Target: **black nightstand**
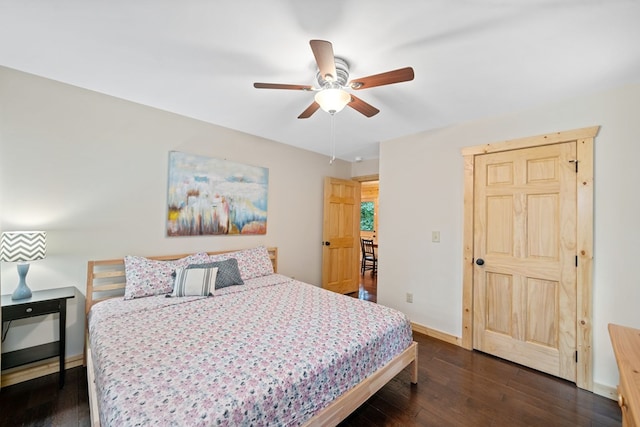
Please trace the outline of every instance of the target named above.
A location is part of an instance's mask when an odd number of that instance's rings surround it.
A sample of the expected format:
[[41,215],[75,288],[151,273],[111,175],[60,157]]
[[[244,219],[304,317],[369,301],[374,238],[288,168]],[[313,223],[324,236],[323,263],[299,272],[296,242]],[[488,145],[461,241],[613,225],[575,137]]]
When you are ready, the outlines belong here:
[[49,343],[9,352],[2,354],[2,370],[7,369],[42,360],[59,356],[59,380],[60,388],[64,386],[65,368],[66,303],[68,299],[75,297],[75,287],[65,287],[32,292],[32,298],[12,301],[11,295],[2,295],[1,300],[2,311],[3,333],[5,329],[5,323],[14,320],[50,314],[59,313],[59,341]]

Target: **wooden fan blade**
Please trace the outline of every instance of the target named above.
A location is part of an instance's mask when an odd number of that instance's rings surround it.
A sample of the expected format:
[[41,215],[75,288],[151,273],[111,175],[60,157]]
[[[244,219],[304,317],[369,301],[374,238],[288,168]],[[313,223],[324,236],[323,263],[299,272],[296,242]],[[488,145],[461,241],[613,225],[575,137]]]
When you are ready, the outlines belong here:
[[297,119],[304,119],[308,118],[320,108],[320,105],[316,102],[315,101],[297,117],[299,118]]
[[379,110],[371,105],[351,94],[351,102],[348,103],[349,106],[367,117],[371,117],[379,113]]
[[265,89],[276,89],[299,90],[312,90],[312,86],[304,85],[287,84],[267,83],[254,83],[254,88]]
[[325,80],[331,81],[335,81],[337,77],[334,54],[331,42],[320,40],[311,40],[310,45],[316,60],[321,76],[325,78]]
[[350,83],[351,88],[357,90],[407,81],[414,80],[414,69],[409,67],[399,69],[353,80]]

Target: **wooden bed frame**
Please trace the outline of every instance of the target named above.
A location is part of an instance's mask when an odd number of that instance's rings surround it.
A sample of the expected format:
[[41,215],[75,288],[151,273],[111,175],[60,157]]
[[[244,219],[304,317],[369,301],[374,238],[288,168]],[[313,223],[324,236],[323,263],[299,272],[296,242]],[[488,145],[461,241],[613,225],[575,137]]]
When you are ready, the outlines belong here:
[[[351,389],[339,397],[303,425],[306,426],[319,426],[336,425],[354,411],[388,382],[409,365],[411,365],[411,383],[417,384],[418,378],[418,347],[417,342],[413,342],[409,347],[385,365]],[[124,296],[125,283],[124,259],[112,259],[110,260],[88,261],[85,313],[87,317],[92,306],[101,301],[112,298]],[[89,341],[87,321],[85,348],[85,358],[87,369],[87,375],[91,422],[91,426],[100,426],[100,420],[92,356]],[[277,272],[277,261],[278,253],[277,248],[271,246],[268,250],[275,272]],[[181,254],[164,256],[146,257],[155,260],[176,260],[191,254]],[[207,252],[211,255],[225,253],[234,251]]]

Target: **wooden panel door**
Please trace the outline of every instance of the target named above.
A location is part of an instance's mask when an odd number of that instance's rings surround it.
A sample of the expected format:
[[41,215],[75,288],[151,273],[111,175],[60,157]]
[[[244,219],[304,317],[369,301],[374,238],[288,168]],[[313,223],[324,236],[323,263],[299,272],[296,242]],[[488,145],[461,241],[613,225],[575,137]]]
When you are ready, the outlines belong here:
[[323,265],[322,284],[323,288],[344,294],[358,291],[359,282],[360,228],[360,183],[356,181],[345,180],[327,177],[324,183],[324,213],[323,236]]
[[474,348],[571,381],[576,381],[575,351],[576,347],[576,197],[575,141],[559,144],[476,156],[474,207]]

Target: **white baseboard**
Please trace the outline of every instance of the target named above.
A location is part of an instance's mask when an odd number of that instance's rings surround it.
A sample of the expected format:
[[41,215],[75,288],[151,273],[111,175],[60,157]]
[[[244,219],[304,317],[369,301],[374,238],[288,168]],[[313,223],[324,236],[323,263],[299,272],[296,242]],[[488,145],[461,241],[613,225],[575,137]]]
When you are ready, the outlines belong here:
[[[54,373],[59,372],[59,359],[56,357],[33,363],[2,371],[0,387],[5,387],[26,381],[36,378]],[[83,365],[83,354],[72,356],[65,358],[65,369],[69,369],[75,367]]]

